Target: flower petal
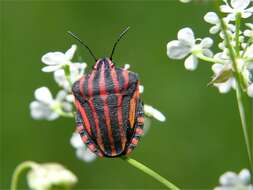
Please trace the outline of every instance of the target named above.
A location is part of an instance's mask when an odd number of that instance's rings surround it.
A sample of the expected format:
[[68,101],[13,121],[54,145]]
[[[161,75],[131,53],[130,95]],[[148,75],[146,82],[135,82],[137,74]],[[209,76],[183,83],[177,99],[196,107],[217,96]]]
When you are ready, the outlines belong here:
[[218,74],[223,70],[224,66],[223,64],[220,64],[216,63],[218,64],[213,64],[212,67],[213,72],[216,74]]
[[56,71],[62,67],[62,65],[58,64],[60,65],[55,65],[43,67],[42,70],[44,72],[52,72]]
[[212,24],[216,25],[214,24],[219,24],[220,22],[218,17],[216,13],[214,12],[209,12],[204,16],[204,20],[208,23]]
[[91,162],[95,160],[97,156],[87,148],[85,146],[82,148],[80,148],[76,150],[76,154],[78,158],[86,162]]
[[201,41],[200,46],[203,48],[210,48],[213,44],[213,40],[211,38],[207,37],[205,38]]
[[147,116],[152,117],[153,117],[159,121],[163,122],[167,119],[166,118],[161,112],[149,105],[146,105],[145,103],[144,108],[144,112]]
[[216,26],[211,27],[209,31],[211,34],[216,34],[218,31],[219,33],[220,27],[219,25],[214,25]]
[[196,69],[198,64],[198,61],[196,57],[192,55],[191,55],[185,60],[184,65],[186,69],[192,71]]
[[47,87],[43,87],[36,89],[34,95],[35,93],[35,98],[39,101],[46,104],[50,105],[53,101],[53,98],[51,93]]
[[250,84],[247,89],[247,92],[248,96],[253,97],[253,84]]
[[238,178],[236,174],[237,173],[231,172],[227,172],[221,176],[220,179],[220,184],[225,186],[229,186],[237,184],[238,180]]
[[54,73],[54,79],[59,86],[64,88],[65,90],[69,90],[70,88],[70,86],[67,80],[65,75],[65,71],[62,69],[58,69],[60,70],[56,70]]
[[50,52],[48,53],[43,56],[42,57],[42,62],[48,65],[55,65],[62,64],[66,63],[67,59],[66,61],[66,57],[64,53],[60,52]]
[[213,85],[218,88],[219,92],[223,94],[226,93],[228,93],[231,89],[233,86],[233,82],[231,79],[229,80],[224,83],[214,83]]
[[130,64],[125,64],[124,67],[125,70],[129,70],[130,66]]
[[52,113],[51,112],[50,108],[46,105],[42,103],[37,101],[33,101],[32,103],[31,101],[29,108],[30,106],[30,110],[31,116],[33,119],[39,119],[37,120],[44,119],[49,115]]
[[220,11],[224,13],[229,13],[233,12],[233,10],[230,6],[226,5],[221,5],[220,7]]
[[250,181],[251,177],[250,173],[248,169],[245,169],[241,170],[238,176],[242,184],[246,185],[250,184]]
[[72,136],[70,140],[71,145],[75,148],[82,148],[84,145],[83,141],[82,141],[79,133],[75,132],[72,134]]
[[142,93],[144,92],[144,86],[143,85],[139,85],[139,92]]
[[191,28],[184,28],[180,30],[179,31],[177,36],[178,38],[178,40],[188,44],[188,45],[193,46],[195,43],[195,39],[194,34]]
[[249,6],[250,2],[250,0],[231,0],[231,5],[234,9],[238,9],[243,10]]
[[83,76],[85,69],[87,66],[87,64],[85,63],[74,63],[70,64],[70,76],[72,84],[78,80]]
[[60,102],[61,102],[66,98],[67,94],[68,93],[64,90],[60,90],[57,94],[56,96],[56,100]]
[[70,49],[66,51],[65,56],[67,60],[71,61],[74,55],[77,48],[77,46],[76,45],[72,45]]
[[172,41],[167,44],[167,54],[169,58],[174,59],[182,59],[187,56],[190,52],[191,51],[190,47],[185,45],[183,42],[176,40]]

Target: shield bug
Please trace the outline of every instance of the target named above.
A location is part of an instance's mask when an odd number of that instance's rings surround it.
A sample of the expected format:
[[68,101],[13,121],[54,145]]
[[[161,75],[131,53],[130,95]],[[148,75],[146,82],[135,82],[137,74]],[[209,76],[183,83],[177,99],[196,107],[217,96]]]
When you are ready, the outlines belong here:
[[122,68],[117,68],[112,60],[113,55],[116,47],[121,38],[125,35],[129,28],[128,26],[120,35],[114,44],[110,57],[97,59],[87,45],[71,32],[68,32],[83,45],[85,46],[95,61],[92,71],[86,74],[73,84],[72,91],[75,98],[76,116],[76,124],[77,130],[81,136],[82,140],[92,152],[101,157],[115,157],[130,154],[137,145],[143,132],[144,119],[143,104],[140,98],[139,89],[139,81],[138,74],[135,73]]

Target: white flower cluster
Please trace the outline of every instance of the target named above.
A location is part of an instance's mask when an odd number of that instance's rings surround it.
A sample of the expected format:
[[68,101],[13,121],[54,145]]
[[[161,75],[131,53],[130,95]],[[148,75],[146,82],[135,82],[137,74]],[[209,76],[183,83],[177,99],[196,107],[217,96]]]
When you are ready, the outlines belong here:
[[[184,62],[185,68],[192,71],[196,69],[200,61],[211,63],[211,67],[214,74],[211,84],[218,88],[220,93],[227,93],[238,84],[242,89],[245,92],[251,97],[253,97],[253,81],[252,77],[253,65],[253,24],[249,23],[243,24],[242,20],[246,20],[252,16],[253,12],[252,2],[249,0],[223,0],[224,4],[220,5],[220,11],[225,14],[225,17],[221,18],[214,12],[209,12],[204,16],[204,20],[211,25],[209,32],[212,34],[218,34],[220,38],[220,42],[218,44],[219,52],[214,53],[209,49],[213,46],[213,41],[211,37],[200,38],[196,38],[192,29],[187,27],[178,31],[177,40],[170,41],[167,45],[167,54],[169,58],[180,60],[186,58]],[[236,76],[240,79],[240,81],[237,81]],[[243,32],[242,28],[246,29]]]
[[31,102],[30,107],[31,112],[31,116],[35,119],[43,119],[52,120],[56,119],[61,116],[68,117],[73,117],[73,97],[71,93],[71,87],[73,83],[81,77],[84,73],[86,67],[86,63],[72,62],[76,49],[76,45],[72,45],[70,49],[65,52],[67,53],[57,52],[50,52],[46,54],[42,57],[42,62],[48,66],[43,67],[42,70],[44,72],[53,72],[55,82],[58,84],[61,89],[56,96],[54,100],[51,93],[47,87],[41,87],[35,90],[35,101]]
[[31,189],[36,190],[48,190],[59,189],[57,190],[66,189],[70,189],[74,186],[73,185],[77,183],[78,179],[77,178],[72,172],[61,165],[57,163],[48,163],[44,164],[34,164],[32,168],[29,172],[27,176],[28,184]]
[[[64,53],[60,52],[50,52],[43,55],[41,60],[46,66],[42,68],[42,72],[52,72],[54,77],[55,82],[56,82],[60,88],[61,88],[54,99],[50,91],[47,87],[41,87],[35,90],[34,94],[35,100],[30,103],[30,109],[32,118],[37,119],[45,119],[50,121],[56,119],[60,117],[74,117],[74,98],[71,91],[71,88],[74,82],[81,78],[82,75],[85,74],[86,63],[82,62],[73,62],[72,60],[76,51],[77,47],[76,45],[72,45],[71,48]],[[71,144],[76,150],[76,154],[78,158],[87,162],[93,161],[96,157],[85,145],[82,141],[80,137],[81,136],[74,132],[70,140]],[[159,121],[164,122],[166,118],[161,112],[149,105],[144,105],[144,111],[146,116],[144,130],[146,133],[150,125],[150,121],[148,117],[151,117]],[[140,93],[144,93],[144,88],[141,84],[139,87]],[[125,63],[124,69],[129,69],[130,65]]]
[[239,174],[237,174],[233,172],[227,172],[221,176],[219,180],[220,184],[221,185],[213,189],[216,190],[253,190],[253,186],[250,183],[251,176],[249,170],[245,169],[242,169]]
[[[178,0],[182,3],[188,3],[192,1],[193,0]],[[204,2],[213,1],[211,0],[194,0],[199,3]]]

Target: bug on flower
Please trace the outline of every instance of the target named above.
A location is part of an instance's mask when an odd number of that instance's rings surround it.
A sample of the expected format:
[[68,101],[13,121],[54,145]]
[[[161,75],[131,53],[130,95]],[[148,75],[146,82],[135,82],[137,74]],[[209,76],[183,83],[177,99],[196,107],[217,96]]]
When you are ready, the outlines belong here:
[[92,152],[101,157],[115,157],[130,154],[137,145],[143,133],[144,117],[143,104],[140,98],[139,89],[139,82],[138,75],[135,73],[122,68],[117,68],[112,61],[113,54],[117,45],[120,40],[129,29],[129,27],[122,32],[117,40],[114,44],[110,58],[102,58],[97,60],[91,50],[77,36],[70,32],[68,32],[90,51],[89,52],[95,60],[95,64],[92,71],[90,73],[86,74],[73,84],[72,91],[75,98],[76,114],[76,127],[83,141]]

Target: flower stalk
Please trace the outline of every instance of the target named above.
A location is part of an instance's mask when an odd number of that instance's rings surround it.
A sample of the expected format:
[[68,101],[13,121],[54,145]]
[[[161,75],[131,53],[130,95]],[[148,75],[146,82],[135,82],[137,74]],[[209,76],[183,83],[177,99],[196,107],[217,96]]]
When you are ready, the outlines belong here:
[[37,164],[35,162],[31,161],[27,161],[23,162],[16,167],[13,174],[11,184],[10,190],[17,190],[18,182],[20,176],[23,172],[36,166]]
[[234,73],[236,80],[236,88],[235,86],[237,102],[242,126],[244,137],[245,142],[248,155],[249,163],[251,174],[253,174],[253,167],[252,152],[251,131],[251,112],[248,106],[248,102],[249,100],[247,96],[245,95],[244,90],[244,85],[245,83],[242,75],[238,68],[238,64],[237,60],[241,59],[240,58],[240,43],[239,39],[240,27],[241,13],[238,12],[236,15],[236,33],[235,38],[236,42],[235,49],[233,47],[230,41],[229,36],[226,25],[223,19],[219,16],[220,21],[222,30],[224,33],[225,42],[227,47],[229,51],[229,55],[231,59],[233,67],[235,72]]
[[122,156],[121,158],[128,163],[134,167],[147,174],[165,186],[169,189],[174,190],[180,190],[180,188],[179,188],[175,185],[169,181],[165,178],[160,175],[156,172],[149,168],[143,164],[131,158],[125,157],[127,156]]

